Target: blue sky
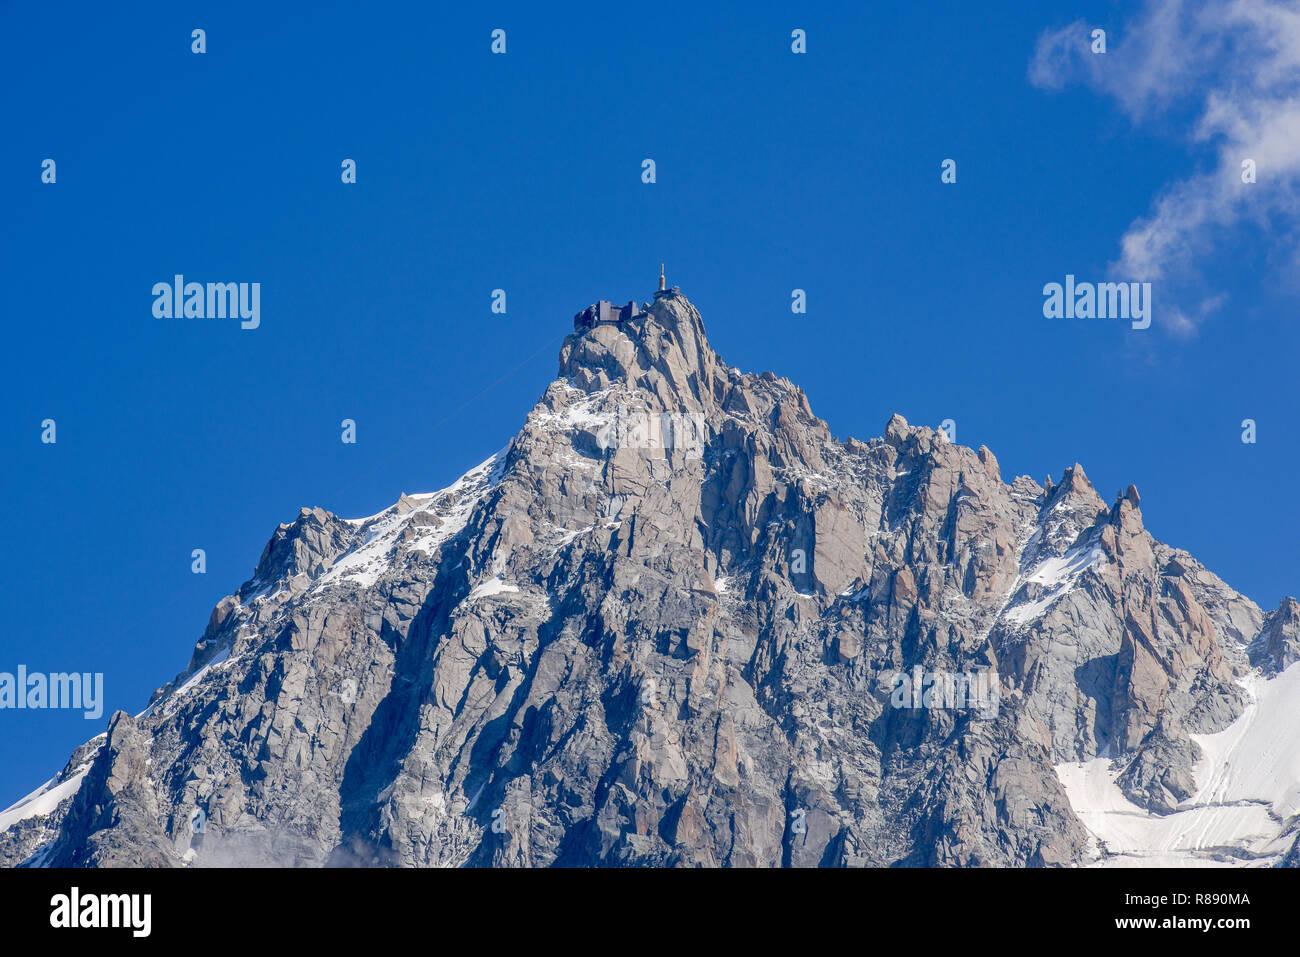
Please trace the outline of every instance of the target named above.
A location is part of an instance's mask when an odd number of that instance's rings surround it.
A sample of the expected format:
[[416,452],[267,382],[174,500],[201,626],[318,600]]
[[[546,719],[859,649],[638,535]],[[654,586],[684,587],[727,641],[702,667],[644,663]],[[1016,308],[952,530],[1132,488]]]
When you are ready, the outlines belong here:
[[[1297,325],[1286,156],[1254,188],[1277,201],[1249,215],[1155,216],[1174,242],[1124,250],[1124,237],[1169,194],[1177,213],[1223,163],[1223,139],[1244,136],[1241,122],[1195,137],[1215,89],[1241,89],[1241,78],[1169,62],[1142,98],[1130,94],[1145,65],[1177,47],[1160,39],[1152,4],[1006,2],[994,13],[971,3],[782,5],[702,13],[692,2],[561,14],[532,4],[494,4],[484,13],[424,4],[321,5],[291,17],[266,4],[140,4],[67,15],[56,6],[9,5],[0,30],[0,167],[7,337],[0,423],[9,532],[1,567],[9,589],[0,670],[104,672],[108,707],[99,722],[66,712],[0,711],[0,807],[42,782],[118,708],[134,712],[184,665],[214,603],[246,580],[274,527],[314,504],[350,517],[376,513],[402,493],[440,488],[505,444],[551,378],[573,313],[596,298],[648,299],[661,262],[703,314],[713,344],[732,365],[793,378],[837,436],[878,436],[892,412],[929,426],[954,418],[959,443],[992,448],[1005,476],[1059,474],[1077,459],[1106,498],[1133,481],[1156,537],[1186,549],[1268,610],[1297,588]],[[1096,281],[1133,265],[1158,272],[1153,326],[1044,319],[1042,286],[1071,274]],[[154,319],[151,287],[179,272],[194,280],[261,282],[261,327],[245,332],[236,322]],[[1081,23],[1109,29],[1109,61],[1080,59]],[[807,290],[808,314],[791,314],[791,289]],[[507,30],[507,55],[490,54],[490,32]],[[191,574],[191,549],[206,549],[207,575]],[[1258,443],[1241,443],[1241,419],[1257,420]],[[356,159],[358,183],[340,183],[342,159]],[[958,161],[957,184],[939,182],[944,158]],[[358,443],[340,442],[341,419],[357,421]],[[807,54],[790,52],[792,29],[807,30]],[[507,314],[490,312],[492,289],[507,290]],[[57,444],[39,442],[44,418],[57,420]],[[190,53],[193,28],[207,30],[207,53]],[[41,183],[42,159],[56,159],[57,183]],[[656,160],[657,183],[640,182],[644,158]]]

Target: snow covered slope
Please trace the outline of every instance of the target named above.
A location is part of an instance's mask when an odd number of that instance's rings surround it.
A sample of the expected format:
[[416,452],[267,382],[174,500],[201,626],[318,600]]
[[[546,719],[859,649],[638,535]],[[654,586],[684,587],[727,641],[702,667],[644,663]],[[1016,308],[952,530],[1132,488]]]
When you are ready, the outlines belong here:
[[89,766],[88,762],[80,768],[77,773],[60,783],[53,777],[39,788],[0,813],[0,832],[4,831],[20,821],[49,814],[63,801],[78,792]]
[[1076,813],[1097,840],[1095,864],[1102,866],[1231,866],[1272,864],[1294,844],[1300,818],[1300,662],[1270,678],[1250,674],[1242,683],[1249,698],[1244,712],[1230,727],[1216,734],[1191,736],[1201,753],[1194,770],[1197,792],[1169,815],[1154,814],[1129,802],[1115,782],[1121,769],[1105,759],[1057,765],[1056,770]]

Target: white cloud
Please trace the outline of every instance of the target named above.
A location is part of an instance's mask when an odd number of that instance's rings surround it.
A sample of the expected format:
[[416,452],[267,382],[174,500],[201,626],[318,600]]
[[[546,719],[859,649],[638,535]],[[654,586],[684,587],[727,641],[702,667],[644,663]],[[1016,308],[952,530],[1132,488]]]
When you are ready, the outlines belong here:
[[[1231,0],[1216,2],[1181,0],[1146,0],[1135,19],[1108,39],[1108,53],[1095,54],[1090,51],[1089,30],[1102,24],[1076,23],[1041,36],[1029,68],[1030,81],[1046,90],[1080,82],[1112,98],[1136,124],[1189,104],[1198,117],[1189,138],[1204,150],[1204,171],[1166,184],[1144,215],[1133,221],[1120,242],[1120,257],[1112,269],[1126,278],[1204,285],[1207,260],[1230,229],[1249,223],[1267,232],[1270,246],[1285,250],[1293,264],[1300,255],[1300,13],[1300,4],[1278,0]],[[1189,331],[1220,304],[1215,296],[1195,307],[1172,311],[1174,330]],[[1258,182],[1252,185],[1242,183],[1242,161],[1255,160]]]

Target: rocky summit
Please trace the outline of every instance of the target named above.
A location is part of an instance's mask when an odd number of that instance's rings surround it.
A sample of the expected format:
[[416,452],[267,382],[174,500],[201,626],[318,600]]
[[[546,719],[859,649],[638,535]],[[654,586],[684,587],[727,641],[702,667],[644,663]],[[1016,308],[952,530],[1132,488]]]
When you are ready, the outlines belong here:
[[661,290],[651,303],[581,312],[560,353],[558,374],[504,449],[439,493],[406,496],[372,518],[347,520],[315,507],[275,530],[250,580],[216,605],[186,667],[136,716],[112,714],[105,733],[76,750],[61,774],[0,816],[0,864],[55,866],[1059,866],[1114,863],[1295,864],[1300,856],[1300,606],[1291,598],[1267,614],[1184,552],[1156,541],[1145,529],[1136,487],[1107,502],[1076,463],[1057,482],[1003,477],[991,450],[964,448],[895,414],[879,439],[837,441],[797,385],[769,373],[743,374],[713,353],[698,311],[676,290]]

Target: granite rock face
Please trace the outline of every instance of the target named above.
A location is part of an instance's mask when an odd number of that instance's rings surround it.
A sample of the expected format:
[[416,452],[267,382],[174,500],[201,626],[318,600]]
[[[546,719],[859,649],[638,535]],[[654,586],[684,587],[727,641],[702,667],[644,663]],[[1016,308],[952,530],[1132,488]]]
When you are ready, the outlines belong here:
[[1276,674],[1286,669],[1300,660],[1300,603],[1289,596],[1282,601],[1277,609],[1266,617],[1263,627],[1249,651],[1252,663],[1258,665],[1268,674]]
[[1255,658],[1279,669],[1296,658],[1300,619],[1294,600],[1267,617],[1185,553],[1156,542],[1144,528],[1135,487],[1107,506],[1076,463],[1058,483],[1003,479],[996,459],[894,415],[880,439],[836,441],[796,385],[770,374],[740,374],[713,353],[695,307],[669,292],[636,317],[570,335],[559,356],[559,373],[507,447],[449,488],[354,522],[311,508],[274,532],[250,581],[217,605],[187,667],[134,719],[120,712],[70,769],[88,764],[80,788],[51,813],[21,821],[0,836],[0,863],[66,865],[284,865],[1060,866],[1083,861],[1089,841],[1052,768],[1057,762],[1114,758],[1129,800],[1161,813],[1187,796],[1196,753],[1189,736],[1225,729],[1243,710],[1239,679]]

